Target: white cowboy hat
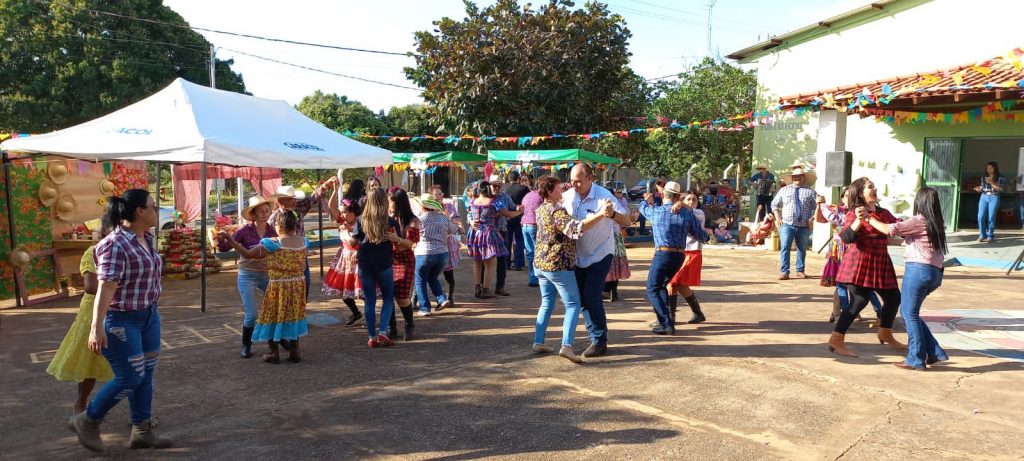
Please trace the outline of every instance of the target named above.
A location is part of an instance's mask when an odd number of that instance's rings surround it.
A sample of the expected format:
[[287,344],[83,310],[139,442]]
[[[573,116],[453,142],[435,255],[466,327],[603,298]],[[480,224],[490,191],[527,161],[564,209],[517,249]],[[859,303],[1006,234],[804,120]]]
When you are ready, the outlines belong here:
[[65,193],[60,195],[55,205],[57,218],[63,221],[71,221],[73,215],[77,208],[76,202],[73,196],[70,194]]
[[788,183],[792,183],[792,177],[796,175],[804,175],[804,184],[810,185],[814,183],[816,179],[816,173],[812,170],[805,170],[802,165],[794,165],[790,168],[792,169],[790,174],[784,176],[784,180]]
[[62,184],[66,181],[70,174],[66,163],[62,161],[51,163],[50,164],[47,169],[47,173],[51,180],[56,184]]
[[59,191],[56,185],[52,182],[48,180],[45,180],[40,183],[38,195],[39,195],[39,199],[44,207],[52,207],[59,197]]
[[664,192],[668,193],[677,194],[682,194],[682,188],[680,184],[674,181],[668,181],[663,188]]
[[275,200],[281,198],[287,198],[304,199],[306,195],[304,191],[297,189],[293,186],[279,186],[276,191],[276,193],[267,198],[270,200]]
[[496,174],[491,174],[489,178],[488,183],[492,185],[497,184],[503,184],[503,179],[500,175]]
[[242,217],[249,221],[253,221],[252,214],[255,208],[265,204],[271,204],[274,202],[258,195],[248,198],[248,206],[242,210]]

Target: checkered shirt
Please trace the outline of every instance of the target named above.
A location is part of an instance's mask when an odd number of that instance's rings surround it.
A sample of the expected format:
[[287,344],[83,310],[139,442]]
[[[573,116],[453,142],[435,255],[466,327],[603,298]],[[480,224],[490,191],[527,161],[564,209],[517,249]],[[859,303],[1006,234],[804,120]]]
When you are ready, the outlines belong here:
[[135,233],[125,227],[119,227],[97,244],[94,254],[98,279],[102,281],[117,281],[118,285],[114,293],[109,309],[113,311],[132,311],[143,310],[157,303],[161,293],[162,260],[157,250],[153,234],[147,232],[143,235],[147,243],[144,247],[138,240]]
[[[898,288],[897,281],[892,261],[887,250],[887,235],[880,232],[872,226],[864,222],[856,233],[855,242],[847,244],[836,279],[837,282],[856,285],[862,287],[880,289]],[[872,213],[875,218],[884,223],[891,224],[899,221],[887,210],[879,207]],[[846,216],[847,225],[841,232],[846,231],[857,219],[854,211],[849,211]]]

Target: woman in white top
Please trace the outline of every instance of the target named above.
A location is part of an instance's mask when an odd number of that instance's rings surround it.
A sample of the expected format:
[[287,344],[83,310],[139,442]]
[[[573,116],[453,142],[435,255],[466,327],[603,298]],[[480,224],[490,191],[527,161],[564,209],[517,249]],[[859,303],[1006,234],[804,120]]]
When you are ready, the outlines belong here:
[[[678,303],[678,295],[682,294],[685,300],[690,307],[693,315],[687,323],[693,324],[701,323],[706,320],[692,287],[700,286],[702,262],[702,251],[703,243],[688,234],[685,252],[685,258],[682,266],[669,283],[668,288],[670,310],[674,318]],[[697,208],[699,198],[694,190],[685,192],[681,203],[691,209],[698,220],[701,227],[705,228],[705,215],[703,211]]]

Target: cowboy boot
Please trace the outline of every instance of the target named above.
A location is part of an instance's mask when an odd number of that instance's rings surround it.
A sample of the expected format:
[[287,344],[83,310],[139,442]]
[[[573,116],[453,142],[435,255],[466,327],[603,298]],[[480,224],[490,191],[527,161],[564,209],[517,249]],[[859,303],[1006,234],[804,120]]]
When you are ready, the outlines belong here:
[[407,341],[412,340],[413,336],[414,324],[413,305],[411,304],[407,306],[399,306],[404,319],[404,332],[403,341]]
[[895,339],[892,333],[892,329],[888,328],[878,327],[877,338],[880,344],[888,344],[890,348],[897,350],[904,351],[907,349],[906,345],[899,342]]
[[692,324],[696,324],[704,322],[706,319],[702,311],[698,301],[695,294],[691,294],[690,296],[684,298],[689,306],[693,314],[691,318],[687,323]]
[[251,358],[253,355],[251,351],[252,341],[252,336],[254,331],[254,327],[247,327],[243,326],[242,335],[242,347],[240,353],[240,358]]
[[151,448],[158,449],[169,448],[173,445],[171,439],[156,436],[152,429],[151,421],[147,420],[137,424],[133,423],[128,446],[129,449],[140,449]]
[[850,357],[854,358],[858,357],[857,355],[846,348],[845,341],[845,334],[836,332],[833,332],[828,342],[828,348],[829,352],[832,352],[844,357]]

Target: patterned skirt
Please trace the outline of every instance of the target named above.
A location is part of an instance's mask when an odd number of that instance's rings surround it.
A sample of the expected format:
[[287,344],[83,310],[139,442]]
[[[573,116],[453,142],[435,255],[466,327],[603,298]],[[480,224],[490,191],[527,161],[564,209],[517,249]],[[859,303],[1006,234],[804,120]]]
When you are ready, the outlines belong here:
[[508,251],[505,246],[504,241],[496,228],[492,226],[481,226],[481,228],[471,230],[468,236],[467,242],[468,252],[469,256],[478,261],[482,261],[493,258],[508,256]]
[[606,278],[606,282],[622,280],[628,279],[631,275],[626,249],[624,245],[624,240],[620,233],[614,234],[615,242],[615,251],[609,272]]
[[685,251],[685,259],[682,266],[673,277],[670,282],[671,285],[680,286],[686,286],[690,287],[701,286],[702,253],[701,249],[700,250]]
[[394,251],[393,267],[394,277],[394,299],[410,299],[412,295],[412,291],[415,281],[415,256],[413,250]]
[[73,322],[48,366],[46,372],[61,381],[80,382],[86,379],[95,379],[101,381],[108,381],[114,378],[113,372],[105,356],[93,354],[88,347],[88,341],[91,329],[94,295],[85,294],[80,303],[80,308]]
[[461,259],[461,243],[455,235],[449,235],[447,242],[449,256],[447,266],[442,270],[447,271],[454,270],[458,265]]
[[362,297],[361,283],[357,271],[357,249],[343,245],[336,254],[324,279],[322,291],[325,295],[347,299],[356,299]]
[[820,282],[820,286],[830,287],[835,285],[841,263],[841,260],[844,253],[845,244],[837,237],[830,243],[830,247],[827,255]]
[[298,277],[276,278],[271,277],[261,305],[252,339],[256,341],[279,341],[283,339],[294,340],[308,333],[308,327],[305,315],[306,306],[305,295],[305,279],[300,273]]
[[850,284],[866,288],[883,289],[899,288],[893,265],[887,249],[887,241],[885,237],[859,240],[852,244],[846,246],[846,252],[842,259],[836,279],[838,283]]

